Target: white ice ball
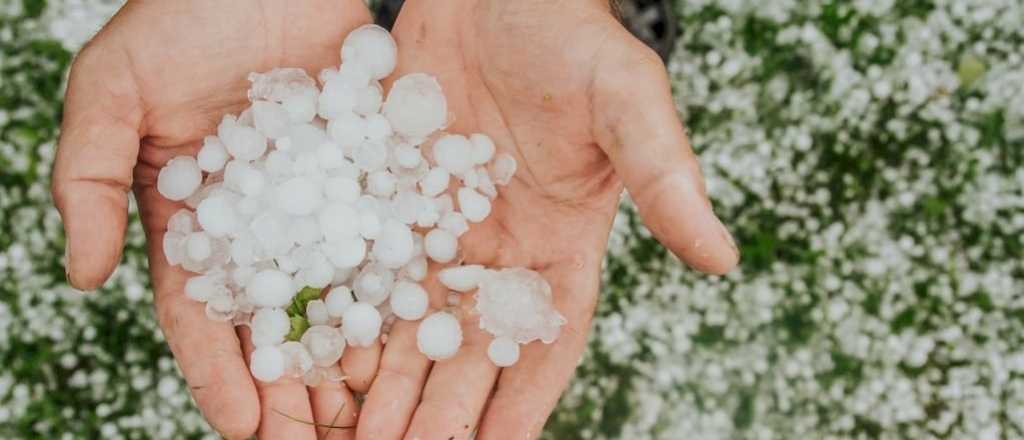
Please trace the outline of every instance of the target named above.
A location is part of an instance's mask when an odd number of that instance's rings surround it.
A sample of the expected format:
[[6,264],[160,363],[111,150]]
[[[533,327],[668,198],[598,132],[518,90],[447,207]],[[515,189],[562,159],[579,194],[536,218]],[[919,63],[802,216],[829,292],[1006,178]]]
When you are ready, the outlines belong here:
[[235,158],[248,161],[254,160],[263,155],[267,147],[267,140],[264,135],[254,128],[237,124],[228,127],[221,139],[224,143],[228,152]]
[[320,228],[326,240],[330,242],[337,242],[359,235],[359,219],[358,212],[350,204],[343,202],[332,202],[322,209],[318,216]]
[[421,73],[414,73],[402,77],[393,83],[383,107],[383,113],[390,122],[393,129],[398,133],[412,139],[422,139],[443,126],[447,120],[447,104],[440,85],[434,77]]
[[397,59],[397,45],[387,30],[377,25],[367,24],[352,31],[345,39],[342,45],[341,54],[343,64],[353,63],[364,67],[372,79],[380,80],[388,76],[394,70]]
[[259,347],[267,345],[276,345],[282,343],[290,330],[290,322],[288,314],[282,308],[259,308],[253,315],[250,322],[251,336],[254,346]]
[[334,318],[340,318],[346,309],[354,303],[351,290],[345,286],[338,286],[331,289],[325,297],[324,302],[328,315]]
[[429,300],[427,292],[420,284],[406,281],[402,281],[396,284],[389,299],[389,303],[393,312],[400,318],[404,320],[417,320],[423,317],[427,310],[429,304]]
[[326,196],[329,200],[342,202],[351,204],[356,202],[361,194],[362,189],[357,181],[348,177],[340,176],[334,176],[326,179],[324,183],[324,191]]
[[213,245],[210,235],[204,232],[193,232],[187,236],[185,244],[186,244],[186,254],[190,260],[203,261],[210,257],[213,251]]
[[475,165],[481,165],[490,161],[494,154],[496,149],[495,145],[492,139],[485,134],[478,133],[476,134],[472,134],[469,138],[472,144],[472,159]]
[[450,289],[461,292],[467,292],[476,289],[485,279],[489,275],[489,271],[481,265],[465,265],[442,269],[438,274],[438,279],[442,284]]
[[322,367],[327,367],[332,365],[338,361],[342,355],[346,345],[345,339],[337,328],[326,325],[314,325],[307,330],[301,338],[301,342],[308,350],[312,358],[315,365]]
[[373,254],[377,261],[386,267],[394,269],[400,268],[408,262],[413,256],[413,240],[412,233],[408,226],[395,220],[389,219],[384,222],[373,247]]
[[420,324],[417,331],[417,344],[419,351],[431,360],[438,361],[450,358],[456,354],[462,342],[462,332],[460,324],[453,314],[445,312],[435,312],[424,319]]
[[343,113],[328,121],[327,128],[328,135],[336,142],[344,147],[352,147],[361,144],[365,138],[366,130],[366,121],[361,117],[353,113]]
[[276,197],[279,207],[289,214],[298,216],[311,214],[321,205],[322,195],[321,187],[314,180],[307,177],[295,177],[282,183],[277,189]]
[[423,195],[430,197],[435,197],[445,191],[449,184],[450,178],[450,174],[448,170],[439,166],[430,169],[424,177],[420,180],[419,185]]
[[225,145],[217,136],[205,136],[204,143],[197,155],[197,163],[201,170],[208,172],[216,172],[223,168],[226,163],[230,158]]
[[498,367],[508,367],[515,364],[519,360],[520,348],[519,344],[508,337],[500,337],[492,340],[488,347],[487,353],[490,360]]
[[456,255],[458,247],[457,237],[452,233],[446,230],[440,229],[434,229],[426,234],[424,243],[426,254],[432,259],[440,263],[447,263],[453,260]]
[[472,169],[474,164],[473,155],[473,146],[469,139],[461,135],[454,134],[450,134],[442,137],[433,144],[433,155],[436,162],[439,166],[444,168],[452,174],[461,175]]
[[283,307],[289,304],[295,293],[293,286],[292,278],[284,272],[274,269],[264,269],[251,277],[246,286],[246,293],[253,304],[263,307]]
[[188,156],[179,156],[170,160],[160,171],[158,175],[157,189],[160,194],[168,200],[177,201],[184,200],[194,193],[202,181],[202,173],[195,158]]
[[336,242],[327,242],[322,245],[323,252],[336,267],[342,269],[356,267],[362,262],[366,254],[366,242],[361,236],[352,236]]
[[286,365],[286,359],[284,353],[276,346],[270,345],[256,348],[252,353],[250,359],[250,367],[253,377],[263,382],[272,382],[278,379],[284,374]]
[[325,83],[318,102],[318,114],[325,119],[331,120],[353,112],[357,103],[358,95],[358,89],[342,79],[337,77],[330,79]]
[[200,202],[197,208],[197,220],[201,227],[209,234],[214,237],[222,237],[234,231],[237,227],[238,219],[234,204],[228,195],[215,195],[207,198]]
[[268,138],[277,139],[287,135],[289,127],[292,121],[288,111],[280,104],[273,102],[261,100],[256,100],[252,106],[252,110],[255,128]]
[[193,300],[203,302],[226,289],[224,283],[223,276],[219,277],[208,275],[198,275],[188,279],[184,287],[184,292],[186,296]]
[[373,306],[367,303],[361,302],[356,302],[345,309],[342,318],[343,331],[345,338],[351,346],[371,346],[379,335],[382,323],[382,319],[377,309]]
[[460,210],[468,221],[476,223],[483,221],[490,213],[492,208],[490,200],[486,197],[480,194],[473,189],[465,187],[463,187],[458,190],[457,196]]

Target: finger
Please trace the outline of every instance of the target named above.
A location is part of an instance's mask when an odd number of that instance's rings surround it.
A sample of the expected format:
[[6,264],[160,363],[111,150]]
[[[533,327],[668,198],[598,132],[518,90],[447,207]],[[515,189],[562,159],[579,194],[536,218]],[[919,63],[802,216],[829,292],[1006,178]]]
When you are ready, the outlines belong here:
[[481,414],[497,378],[499,369],[487,357],[487,347],[492,339],[491,335],[480,329],[478,316],[468,316],[462,320],[463,343],[456,355],[452,358],[434,363],[424,388],[421,401],[416,409],[409,427],[406,438],[439,439],[470,439],[476,428]]
[[197,405],[214,429],[230,440],[247,438],[255,432],[260,420],[260,410],[257,393],[240,347],[239,339],[230,323],[212,321],[207,318],[204,305],[184,296],[184,284],[190,275],[179,268],[168,266],[161,246],[167,220],[180,206],[162,199],[151,186],[137,190],[143,222],[147,235],[149,261],[155,293],[155,303],[158,320],[170,347],[190,388]]
[[97,288],[107,279],[117,265],[120,257],[127,220],[128,195],[139,146],[139,130],[142,112],[128,63],[119,58],[120,51],[107,50],[98,42],[88,46],[79,54],[72,67],[66,94],[61,136],[53,170],[52,195],[63,220],[66,236],[66,269],[69,282],[77,288],[89,290]]
[[[261,414],[257,437],[263,439],[317,440],[317,435],[314,426],[314,417],[309,395],[306,387],[300,378],[283,377],[274,382],[269,383],[254,380],[258,392]],[[245,326],[239,326],[237,330],[247,360],[254,349],[251,340],[249,328]]]
[[554,306],[566,317],[566,323],[562,328],[559,337],[551,344],[536,342],[521,346],[521,357],[515,365],[502,369],[494,394],[480,423],[480,430],[476,438],[482,440],[515,438],[520,439],[533,439],[539,437],[545,423],[571,378],[585,348],[591,319],[596,305],[599,282],[600,257],[595,257],[580,269],[570,266],[564,266],[545,271],[542,275],[552,283]]
[[382,439],[401,439],[417,404],[430,367],[431,362],[420,353],[416,345],[416,332],[420,321],[408,321],[398,320],[392,327],[381,360],[380,368],[367,396],[357,430],[357,439],[367,440]]
[[308,388],[314,421],[317,423],[317,435],[319,440],[338,440],[355,438],[355,428],[359,413],[359,406],[350,390],[340,381],[325,381],[317,386]]
[[705,272],[720,274],[731,270],[738,262],[739,254],[730,234],[714,213],[705,193],[702,173],[679,119],[664,66],[654,52],[622,30],[622,43],[607,49],[597,67],[593,95],[594,131],[598,141],[624,182],[646,224],[660,241],[691,266]]
[[358,393],[366,393],[369,389],[371,384],[376,376],[382,351],[382,347],[379,337],[372,345],[365,347],[347,346],[340,363],[345,376],[349,377],[345,381],[348,388],[352,391]]

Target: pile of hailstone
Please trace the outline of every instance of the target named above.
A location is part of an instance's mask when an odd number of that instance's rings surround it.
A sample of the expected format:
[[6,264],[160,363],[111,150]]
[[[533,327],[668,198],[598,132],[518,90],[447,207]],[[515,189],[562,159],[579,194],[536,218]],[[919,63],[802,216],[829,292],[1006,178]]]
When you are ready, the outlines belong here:
[[552,306],[550,286],[538,273],[520,268],[493,270],[477,265],[452,266],[439,272],[440,282],[451,290],[447,308],[432,311],[423,282],[431,259],[438,264],[459,264],[458,237],[488,216],[499,185],[508,184],[517,167],[513,156],[496,153],[495,143],[485,134],[466,136],[441,132],[448,119],[446,101],[438,82],[429,75],[414,72],[395,81],[385,99],[380,82],[395,68],[397,46],[385,29],[369,24],[350,33],[341,49],[343,65],[320,72],[319,85],[301,69],[283,68],[251,76],[250,107],[237,116],[224,116],[215,135],[206,137],[197,157],[181,156],[171,159],[159,173],[158,190],[164,198],[187,205],[170,217],[162,246],[168,262],[198,274],[187,281],[184,294],[205,304],[208,318],[250,326],[254,346],[249,365],[254,377],[267,383],[282,377],[301,377],[308,385],[344,378],[338,363],[347,345],[369,346],[385,333],[395,319],[421,320],[417,334],[418,349],[431,360],[443,360],[457,353],[462,340],[457,296],[475,291],[481,327],[495,336],[488,351],[494,364],[505,367],[518,361],[519,345],[536,340],[552,343],[565,320]]

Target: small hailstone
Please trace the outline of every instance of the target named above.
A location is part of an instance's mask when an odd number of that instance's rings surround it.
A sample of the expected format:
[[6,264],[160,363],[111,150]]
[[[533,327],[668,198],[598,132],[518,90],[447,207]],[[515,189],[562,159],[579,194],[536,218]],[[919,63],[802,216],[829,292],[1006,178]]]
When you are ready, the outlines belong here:
[[188,279],[184,287],[184,292],[186,296],[195,301],[204,302],[219,292],[223,292],[226,288],[223,282],[223,278],[207,274],[203,275],[194,276]]
[[186,199],[196,191],[202,181],[202,173],[195,158],[188,156],[179,156],[170,160],[160,171],[158,175],[157,189],[160,194],[169,200],[178,201]]
[[301,123],[309,122],[315,118],[317,110],[319,92],[314,86],[312,89],[304,88],[295,93],[284,98],[281,102],[283,107],[289,115],[292,122]]
[[289,304],[295,293],[292,284],[292,278],[282,271],[273,269],[265,269],[253,275],[246,286],[246,293],[253,304],[264,307],[283,307]]
[[263,382],[273,382],[284,375],[286,367],[286,358],[283,352],[276,346],[270,346],[257,347],[252,353],[250,359],[250,367],[253,377]]
[[285,356],[285,376],[294,378],[301,377],[313,368],[313,360],[309,351],[301,342],[295,341],[286,341],[278,347]]
[[323,325],[327,324],[330,318],[326,304],[323,300],[313,300],[307,303],[306,314],[307,319],[311,325]]
[[383,94],[381,86],[375,82],[357,91],[356,104],[353,110],[356,113],[365,116],[378,114],[383,100]]
[[388,297],[391,291],[395,281],[394,273],[378,264],[369,264],[363,268],[354,280],[352,289],[359,301],[375,306],[382,304]]
[[495,152],[495,144],[487,134],[478,133],[470,135],[469,139],[472,144],[472,152],[471,154],[474,164],[479,165],[485,164],[491,160]]
[[331,281],[333,277],[335,268],[328,258],[318,251],[313,253],[312,257],[302,264],[297,275],[297,279],[301,281],[303,285],[316,288],[322,288],[327,286]]
[[318,106],[318,114],[323,118],[328,120],[338,118],[345,114],[352,113],[357,103],[358,95],[358,90],[350,84],[337,77],[333,77],[326,82],[319,97]]
[[373,79],[382,79],[388,76],[394,70],[397,60],[397,45],[387,30],[377,25],[368,24],[351,31],[342,44],[341,55],[344,65],[350,63],[363,66]]
[[266,184],[266,177],[262,171],[258,170],[248,163],[243,161],[233,160],[227,164],[224,174],[225,184],[230,187],[239,191],[248,196],[257,196],[262,193]]
[[315,211],[321,203],[322,197],[322,191],[319,185],[312,179],[305,177],[295,177],[280,184],[277,188],[277,200],[279,207],[289,214],[294,215],[308,215]]
[[202,232],[195,232],[188,235],[186,239],[186,254],[189,259],[199,261],[203,261],[210,257],[213,251],[213,245],[209,234]]
[[374,143],[382,143],[393,134],[393,130],[391,124],[386,118],[379,114],[373,114],[366,117],[365,136],[367,141]]
[[289,126],[292,121],[288,112],[282,105],[270,101],[258,100],[253,102],[252,110],[255,128],[268,138],[273,139],[277,139],[287,135]]
[[356,302],[345,309],[342,318],[342,327],[345,338],[351,346],[371,346],[379,335],[382,323],[382,317],[376,308],[369,304],[362,302]]
[[373,254],[377,261],[387,268],[397,269],[403,266],[410,260],[413,255],[413,240],[412,233],[409,227],[397,221],[389,219],[384,222],[378,237],[375,241],[373,248]]
[[185,234],[195,231],[196,227],[195,214],[191,211],[187,209],[180,209],[168,219],[167,230],[170,232],[175,232]]
[[491,212],[491,204],[489,199],[470,188],[464,187],[458,190],[457,196],[460,210],[468,221],[476,223],[483,221]]
[[354,303],[351,291],[347,286],[337,286],[329,291],[324,300],[324,305],[329,316],[333,318],[340,318],[346,309]]
[[333,264],[338,268],[353,268],[357,266],[364,260],[366,253],[366,242],[361,236],[353,236],[334,242],[327,242],[322,245],[323,252]]
[[464,215],[458,212],[449,212],[443,215],[438,222],[438,228],[448,231],[455,235],[457,237],[468,231],[469,227],[468,223]]
[[433,155],[436,162],[439,166],[444,168],[452,174],[460,175],[472,169],[474,164],[472,152],[473,147],[471,143],[466,137],[459,135],[445,135],[436,141],[433,145]]
[[396,186],[396,179],[391,173],[385,170],[379,170],[370,173],[367,177],[367,191],[371,194],[378,197],[389,197],[395,192]]
[[400,145],[394,149],[395,158],[399,166],[406,168],[414,168],[418,166],[422,159],[422,153],[418,148],[412,145]]
[[419,139],[424,138],[444,125],[447,119],[447,107],[445,97],[437,80],[432,76],[421,73],[414,73],[403,76],[394,82],[383,105],[382,113],[390,121],[394,131],[408,138]]
[[414,281],[421,281],[426,278],[428,267],[428,262],[426,257],[421,255],[414,258],[401,269],[400,274],[404,277]]
[[453,314],[445,312],[435,312],[424,319],[420,324],[417,331],[417,344],[419,351],[431,360],[438,361],[450,358],[455,355],[462,343],[462,332],[460,324]]
[[485,167],[477,167],[476,171],[478,178],[478,184],[476,189],[481,193],[491,199],[497,198],[497,189],[488,172]]
[[344,113],[328,121],[327,128],[328,135],[336,142],[344,147],[350,147],[358,145],[364,141],[366,130],[366,121],[359,116],[353,113]]
[[352,153],[352,158],[355,164],[361,169],[365,171],[373,171],[382,169],[387,165],[388,155],[387,149],[383,144],[372,142],[366,142],[353,148]]
[[314,325],[305,332],[301,338],[301,342],[308,350],[313,360],[314,365],[321,367],[325,367],[336,363],[342,355],[346,345],[345,339],[337,328],[326,325]]
[[467,292],[476,289],[485,278],[489,276],[489,270],[480,265],[465,265],[442,269],[438,274],[438,280],[445,286],[450,289],[461,292]]
[[458,242],[456,236],[451,232],[441,229],[432,229],[425,237],[425,251],[430,258],[440,263],[449,263],[456,255],[458,247]]
[[511,180],[517,169],[517,163],[514,157],[508,154],[500,154],[496,156],[492,165],[492,173],[493,182],[498,185],[507,185]]
[[394,314],[400,318],[406,320],[417,320],[423,317],[427,310],[429,303],[427,292],[420,284],[406,281],[402,281],[396,284],[390,296],[389,303]]
[[259,158],[266,151],[267,145],[267,139],[264,135],[254,128],[235,123],[227,127],[224,135],[220,136],[225,145],[228,152],[233,158],[249,161]]
[[439,166],[431,168],[429,172],[423,178],[419,183],[423,195],[430,197],[434,197],[445,191],[449,185],[450,177],[448,170]]
[[217,136],[205,136],[204,143],[197,155],[197,163],[201,170],[212,173],[221,170],[230,158],[226,148],[222,141]]
[[253,315],[250,324],[252,342],[254,346],[259,347],[267,345],[276,345],[283,342],[290,329],[290,323],[288,314],[282,308],[259,308]]
[[498,367],[508,367],[515,364],[519,360],[520,349],[519,344],[507,337],[500,337],[492,340],[488,347],[487,353],[490,360]]
[[340,241],[359,235],[359,219],[358,212],[350,205],[344,202],[332,202],[322,209],[318,216],[320,229],[327,241]]
[[228,196],[224,195],[218,195],[209,197],[200,202],[196,210],[198,222],[205,232],[214,237],[222,237],[230,233],[235,230],[237,221],[237,215],[232,202]]
[[545,343],[551,343],[557,338],[565,319],[555,308],[552,302],[551,287],[543,277],[536,272],[522,268],[510,268],[494,272],[483,278],[476,295],[476,309],[480,314],[480,327],[497,337],[508,337],[519,343],[527,343],[539,339]]
[[416,225],[422,228],[429,228],[434,226],[440,218],[441,214],[438,209],[438,206],[428,200],[423,201],[425,202],[419,204],[419,210],[416,219]]

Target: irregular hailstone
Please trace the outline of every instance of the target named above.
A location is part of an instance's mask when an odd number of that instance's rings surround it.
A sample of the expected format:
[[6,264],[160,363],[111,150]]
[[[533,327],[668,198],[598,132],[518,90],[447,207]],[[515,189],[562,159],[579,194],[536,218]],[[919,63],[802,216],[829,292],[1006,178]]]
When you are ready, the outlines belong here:
[[312,369],[313,365],[313,359],[308,350],[301,342],[295,341],[288,341],[278,346],[285,357],[285,369],[284,376],[295,378],[300,377]]
[[303,69],[297,68],[277,68],[265,73],[251,73],[248,78],[252,85],[249,91],[249,99],[253,101],[260,100],[267,100],[280,103],[288,113],[292,121],[300,123],[312,121],[316,114],[317,98],[319,94],[315,81],[307,75]]
[[402,281],[396,284],[390,296],[390,305],[393,313],[401,319],[406,320],[417,320],[423,317],[427,310],[429,303],[427,292],[422,286],[417,283]]
[[314,364],[320,367],[327,367],[337,362],[341,357],[346,345],[345,339],[336,327],[325,325],[314,325],[307,330],[301,338],[301,342],[308,350],[313,360]]
[[373,306],[364,302],[356,302],[345,309],[342,318],[342,327],[345,338],[350,345],[364,347],[372,345],[375,340],[379,336],[382,323],[382,319],[378,310]]
[[420,324],[417,331],[417,345],[420,352],[430,359],[436,361],[447,359],[455,355],[462,343],[462,333],[460,325],[455,316],[447,312],[435,312],[424,319]]
[[447,107],[445,98],[440,86],[436,79],[429,75],[421,73],[414,73],[403,76],[394,82],[383,105],[383,113],[390,123],[394,131],[410,139],[422,139],[443,126],[447,119]]
[[495,339],[489,344],[487,352],[489,358],[497,367],[508,367],[515,364],[518,360],[520,352],[519,344],[507,337],[500,337]]
[[561,327],[567,320],[557,311],[552,303],[551,287],[541,275],[534,271],[522,268],[510,268],[492,272],[482,280],[476,295],[477,302],[476,309],[480,314],[480,327],[497,337],[508,337],[518,343],[524,344],[539,339],[545,343],[551,343],[558,337]]
[[507,185],[511,180],[517,169],[517,163],[514,157],[508,154],[498,154],[495,158],[492,164],[492,175],[494,183],[498,185]]
[[270,345],[256,348],[252,353],[250,359],[250,367],[253,377],[263,382],[272,382],[284,375],[286,367],[286,359],[285,354],[276,346]]
[[346,64],[351,63],[364,67],[372,79],[380,80],[388,76],[394,70],[397,59],[397,45],[387,30],[377,25],[367,24],[353,30],[345,39],[342,45],[341,52],[342,61]]
[[166,165],[161,169],[158,175],[157,189],[161,195],[169,200],[178,201],[183,200],[192,195],[202,182],[202,173],[196,159],[189,156],[178,156],[168,161]]
[[489,276],[491,271],[480,265],[465,265],[442,269],[438,274],[438,279],[445,287],[460,292],[468,292],[478,288],[480,284]]
[[483,221],[491,212],[491,204],[489,199],[470,188],[463,187],[458,190],[457,196],[460,210],[467,220],[476,223]]

